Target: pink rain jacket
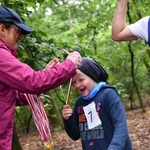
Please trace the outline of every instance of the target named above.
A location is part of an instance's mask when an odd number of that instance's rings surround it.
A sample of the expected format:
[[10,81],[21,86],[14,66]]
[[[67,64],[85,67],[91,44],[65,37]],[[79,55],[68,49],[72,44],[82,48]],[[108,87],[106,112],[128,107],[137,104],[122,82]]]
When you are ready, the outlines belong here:
[[50,68],[44,70],[36,71],[35,71],[25,63],[21,63],[16,57],[18,56],[17,52],[7,46],[1,41],[0,42],[0,150],[11,150],[12,148],[12,137],[13,133],[14,115],[14,111],[15,105],[26,105],[27,103],[22,93],[40,94],[41,93],[52,89],[57,87],[75,75],[76,71],[75,66],[70,60],[65,61],[54,67],[50,69]]

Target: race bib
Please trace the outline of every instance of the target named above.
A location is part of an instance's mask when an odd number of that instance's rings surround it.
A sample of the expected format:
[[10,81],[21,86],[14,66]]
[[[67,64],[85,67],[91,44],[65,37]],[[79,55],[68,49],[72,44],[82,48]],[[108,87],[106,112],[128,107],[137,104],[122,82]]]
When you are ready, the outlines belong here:
[[97,113],[95,105],[95,102],[91,102],[90,104],[84,107],[83,108],[87,121],[88,127],[88,129],[91,129],[99,125],[101,125],[101,121]]

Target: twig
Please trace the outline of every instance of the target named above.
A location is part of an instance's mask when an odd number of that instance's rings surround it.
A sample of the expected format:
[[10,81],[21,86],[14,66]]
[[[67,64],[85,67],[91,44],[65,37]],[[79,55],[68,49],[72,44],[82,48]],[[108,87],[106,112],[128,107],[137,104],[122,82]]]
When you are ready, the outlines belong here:
[[68,92],[66,101],[66,105],[68,105],[69,104],[70,94],[72,83],[72,79],[71,77],[68,89]]

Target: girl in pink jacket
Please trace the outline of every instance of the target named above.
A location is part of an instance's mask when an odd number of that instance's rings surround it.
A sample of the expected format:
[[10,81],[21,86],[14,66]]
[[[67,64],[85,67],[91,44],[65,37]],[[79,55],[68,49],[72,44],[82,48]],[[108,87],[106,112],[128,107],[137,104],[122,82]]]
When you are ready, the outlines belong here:
[[26,64],[19,61],[17,58],[18,41],[22,40],[22,34],[27,34],[33,31],[33,29],[25,25],[20,18],[18,14],[14,11],[12,9],[0,6],[0,150],[12,150],[12,140],[14,120],[14,111],[15,105],[24,105],[28,103],[23,95],[23,93],[39,94],[57,87],[72,77],[76,74],[76,68],[81,65],[81,57],[78,52],[74,52],[68,55],[67,59],[63,62],[58,64],[58,60],[54,59],[53,63],[56,64],[54,67],[36,71]]

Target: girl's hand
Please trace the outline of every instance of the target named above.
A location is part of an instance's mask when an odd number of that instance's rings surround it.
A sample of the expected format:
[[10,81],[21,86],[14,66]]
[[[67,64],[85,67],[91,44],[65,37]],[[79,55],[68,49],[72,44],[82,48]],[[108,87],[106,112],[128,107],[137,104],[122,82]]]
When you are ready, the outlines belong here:
[[55,66],[56,65],[60,63],[58,58],[55,58],[49,62],[46,66],[46,68],[50,68]]
[[62,115],[65,120],[69,119],[73,112],[73,111],[69,105],[65,105],[62,111]]

